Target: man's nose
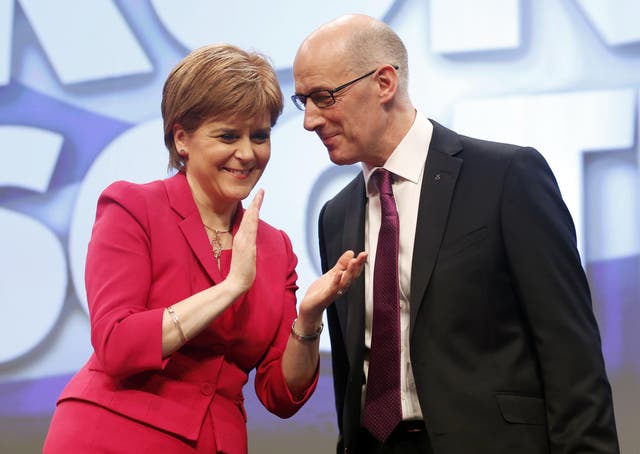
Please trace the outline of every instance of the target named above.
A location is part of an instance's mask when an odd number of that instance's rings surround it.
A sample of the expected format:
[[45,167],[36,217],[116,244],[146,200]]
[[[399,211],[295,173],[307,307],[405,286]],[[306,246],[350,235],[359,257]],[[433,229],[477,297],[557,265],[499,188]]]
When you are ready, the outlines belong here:
[[305,107],[304,116],[304,121],[303,125],[306,130],[310,131],[314,131],[321,125],[323,121],[323,117],[320,110],[311,99],[307,98]]

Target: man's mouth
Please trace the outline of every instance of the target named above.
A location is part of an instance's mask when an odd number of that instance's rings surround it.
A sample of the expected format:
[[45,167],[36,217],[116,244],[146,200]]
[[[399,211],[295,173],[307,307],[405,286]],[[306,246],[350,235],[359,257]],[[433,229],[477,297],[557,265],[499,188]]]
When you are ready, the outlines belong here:
[[336,134],[332,134],[320,135],[319,136],[321,140],[326,147],[329,147],[330,145],[338,135],[337,132]]

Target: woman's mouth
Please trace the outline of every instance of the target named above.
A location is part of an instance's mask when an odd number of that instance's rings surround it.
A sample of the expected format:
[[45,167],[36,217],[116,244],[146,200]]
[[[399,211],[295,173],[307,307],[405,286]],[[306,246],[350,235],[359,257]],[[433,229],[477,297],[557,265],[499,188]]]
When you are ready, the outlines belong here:
[[233,176],[237,178],[243,179],[248,177],[252,169],[234,169],[225,167],[223,170],[229,173]]

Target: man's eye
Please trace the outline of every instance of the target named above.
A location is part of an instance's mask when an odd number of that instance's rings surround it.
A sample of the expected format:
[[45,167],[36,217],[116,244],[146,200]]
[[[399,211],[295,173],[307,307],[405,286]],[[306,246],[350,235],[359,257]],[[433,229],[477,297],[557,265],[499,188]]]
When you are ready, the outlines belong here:
[[331,100],[331,96],[327,93],[317,93],[313,95],[312,94],[312,98],[315,103],[325,103],[330,101]]

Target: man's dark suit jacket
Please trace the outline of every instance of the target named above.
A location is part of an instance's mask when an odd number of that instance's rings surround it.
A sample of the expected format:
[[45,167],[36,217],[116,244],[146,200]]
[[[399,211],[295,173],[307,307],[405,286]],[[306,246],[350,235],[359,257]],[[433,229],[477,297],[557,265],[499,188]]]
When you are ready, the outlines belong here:
[[[610,389],[603,360],[599,333],[592,309],[589,288],[577,251],[574,225],[547,162],[536,150],[464,137],[435,123],[423,176],[411,274],[410,311],[410,353],[418,397],[435,454],[619,453]],[[337,451],[358,452],[356,437],[360,427],[364,348],[364,278],[362,274],[346,294],[328,308],[336,405],[340,435]],[[362,173],[323,207],[319,221],[320,248],[323,271],[328,270],[344,250],[364,251],[364,229],[367,198]]]

